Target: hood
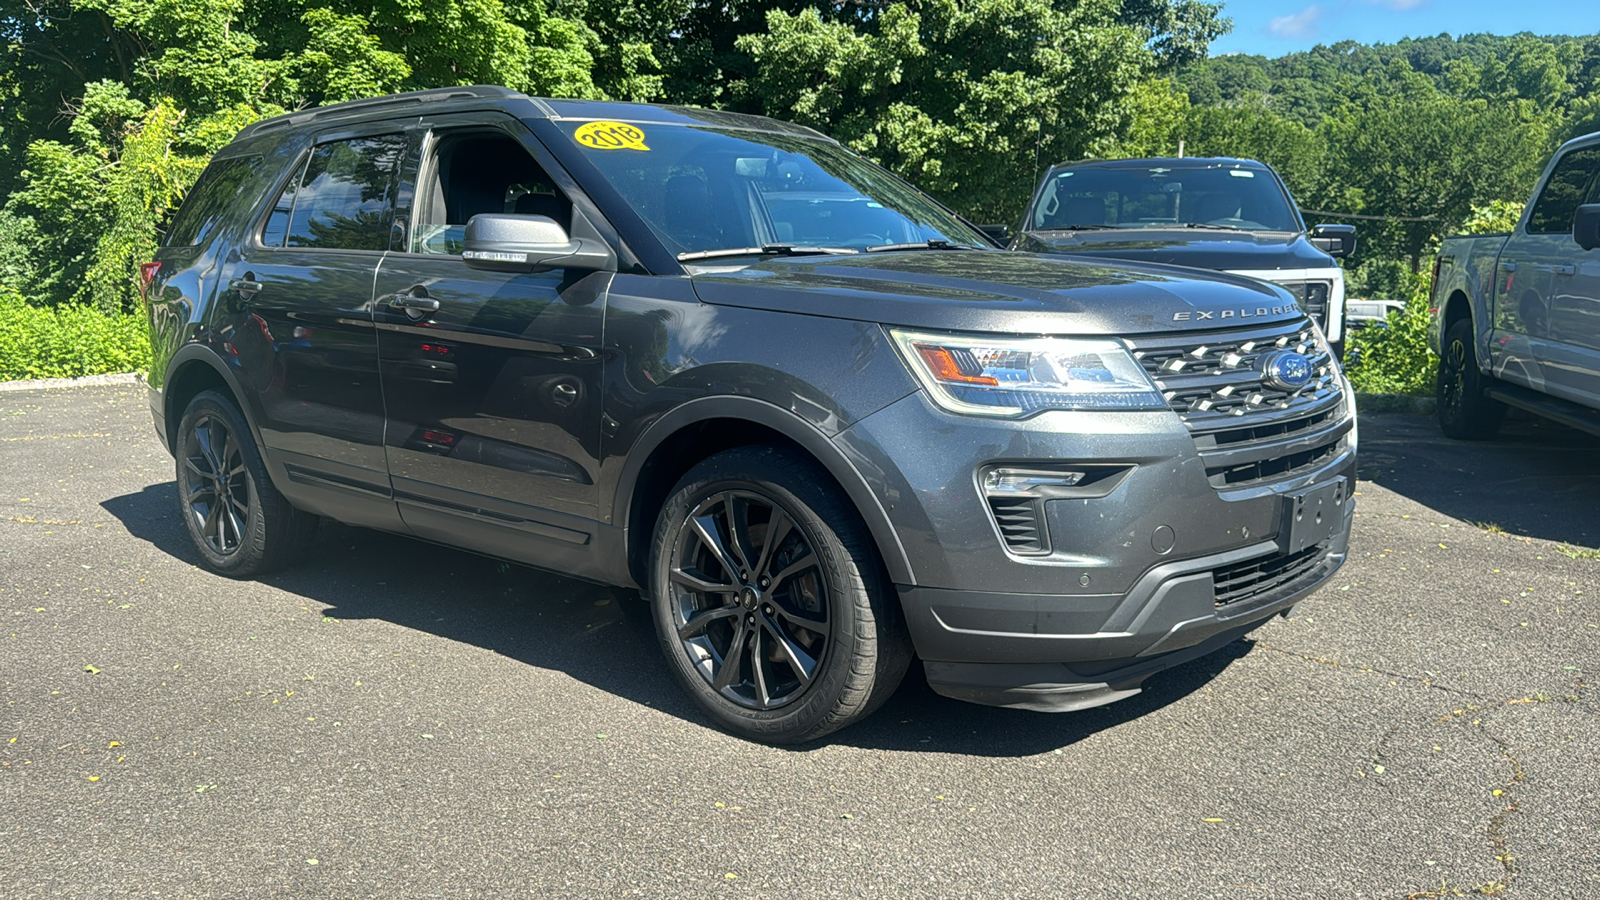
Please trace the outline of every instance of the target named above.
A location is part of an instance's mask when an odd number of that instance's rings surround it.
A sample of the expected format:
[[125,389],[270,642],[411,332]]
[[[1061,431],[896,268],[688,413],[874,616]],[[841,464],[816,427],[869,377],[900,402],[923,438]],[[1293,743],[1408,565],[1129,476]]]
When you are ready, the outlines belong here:
[[1337,266],[1336,261],[1312,244],[1304,234],[1281,232],[1238,232],[1197,229],[1156,230],[1152,229],[1107,229],[1095,231],[1026,231],[1018,241],[1018,248],[1031,251],[1082,254],[1221,270],[1306,269]]
[[777,257],[749,266],[696,266],[692,271],[696,293],[706,303],[860,320],[908,327],[960,331],[1074,335],[1131,335],[1220,328],[1247,322],[1289,321],[1303,315],[1292,296],[1280,288],[1253,280],[1172,267],[1015,252],[970,250],[884,252],[851,256]]

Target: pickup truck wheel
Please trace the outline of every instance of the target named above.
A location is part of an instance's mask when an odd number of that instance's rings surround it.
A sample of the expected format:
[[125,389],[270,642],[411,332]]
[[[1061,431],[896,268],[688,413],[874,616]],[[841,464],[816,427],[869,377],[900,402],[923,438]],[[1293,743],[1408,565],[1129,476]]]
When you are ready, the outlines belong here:
[[658,518],[652,552],[650,597],[658,638],[675,678],[717,725],[743,738],[772,743],[792,743],[818,738],[867,716],[894,692],[910,663],[911,650],[896,600],[872,542],[853,507],[832,484],[827,473],[808,459],[774,447],[758,446],[724,451],[697,464],[678,483]]
[[1476,357],[1472,321],[1462,318],[1448,329],[1444,338],[1436,385],[1436,414],[1443,433],[1450,438],[1464,440],[1482,440],[1492,438],[1498,430],[1506,413],[1505,405],[1486,396],[1484,390],[1488,379],[1480,371]]
[[234,578],[252,577],[279,567],[307,543],[318,519],[294,509],[273,485],[241,413],[229,398],[212,390],[196,395],[181,418],[176,449],[176,478],[179,500],[190,537],[207,568]]

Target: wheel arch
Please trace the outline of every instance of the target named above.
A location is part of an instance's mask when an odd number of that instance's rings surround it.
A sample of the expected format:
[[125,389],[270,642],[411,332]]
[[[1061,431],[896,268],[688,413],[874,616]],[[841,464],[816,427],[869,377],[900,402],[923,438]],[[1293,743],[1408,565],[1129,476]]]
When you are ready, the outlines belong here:
[[255,418],[233,374],[213,350],[199,343],[189,343],[174,354],[168,365],[162,391],[162,414],[166,427],[166,438],[169,452],[176,453],[179,426],[184,412],[195,396],[206,390],[215,389],[229,395],[244,418],[251,432],[251,436],[258,448],[263,446]]
[[745,397],[707,397],[685,403],[655,421],[635,443],[621,474],[613,504],[613,522],[624,531],[628,572],[639,586],[648,586],[648,555],[655,519],[677,481],[696,463],[718,452],[740,446],[771,444],[789,447],[821,465],[844,493],[867,527],[890,578],[897,584],[915,584],[909,559],[888,516],[866,478],[822,431],[793,413],[766,401]]
[[1464,291],[1458,288],[1450,294],[1446,302],[1441,316],[1442,326],[1441,333],[1446,332],[1458,320],[1464,318],[1472,319],[1471,302]]

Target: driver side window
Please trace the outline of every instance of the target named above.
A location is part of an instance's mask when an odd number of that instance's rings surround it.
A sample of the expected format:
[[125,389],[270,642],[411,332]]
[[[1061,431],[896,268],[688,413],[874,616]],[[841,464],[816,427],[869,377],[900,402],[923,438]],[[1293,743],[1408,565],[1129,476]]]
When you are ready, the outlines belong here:
[[428,155],[417,191],[408,250],[412,253],[435,255],[459,255],[463,249],[465,225],[471,217],[485,212],[545,216],[571,231],[571,204],[537,161],[513,137],[497,131],[437,132],[428,137]]

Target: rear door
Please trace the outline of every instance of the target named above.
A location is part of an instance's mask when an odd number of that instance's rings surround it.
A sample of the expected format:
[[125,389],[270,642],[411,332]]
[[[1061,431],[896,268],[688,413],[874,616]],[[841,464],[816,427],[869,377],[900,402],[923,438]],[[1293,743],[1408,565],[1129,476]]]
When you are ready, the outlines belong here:
[[224,315],[238,323],[225,347],[237,360],[241,380],[252,402],[267,455],[285,468],[285,492],[298,506],[355,524],[399,529],[383,450],[384,412],[371,301],[375,272],[389,245],[398,175],[407,140],[402,128],[388,125],[321,135],[305,152],[236,253],[222,268],[219,303]]
[[517,275],[469,268],[459,257],[465,222],[478,213],[545,215],[570,229],[572,205],[543,149],[520,122],[504,114],[487,112],[426,118],[415,131],[403,189],[410,224],[404,246],[384,259],[377,273],[375,312],[388,418],[387,463],[403,520],[417,535],[547,567],[582,569],[593,550],[599,448],[602,327],[610,273],[557,270]]

